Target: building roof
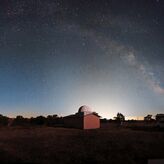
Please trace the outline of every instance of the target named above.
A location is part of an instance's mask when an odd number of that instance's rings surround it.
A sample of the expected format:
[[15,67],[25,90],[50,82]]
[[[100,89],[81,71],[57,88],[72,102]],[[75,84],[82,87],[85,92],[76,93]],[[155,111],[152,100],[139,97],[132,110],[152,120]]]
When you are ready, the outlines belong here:
[[164,117],[164,114],[158,114],[155,116],[160,116]]
[[92,109],[88,106],[84,105],[85,106],[81,106],[78,111],[79,115],[81,113],[85,115],[90,114],[92,113]]
[[92,109],[88,106],[84,105],[79,108],[77,113],[63,117],[65,118],[69,118],[80,117],[84,117],[90,115],[94,115],[98,117],[100,117],[98,114],[98,113],[92,111]]

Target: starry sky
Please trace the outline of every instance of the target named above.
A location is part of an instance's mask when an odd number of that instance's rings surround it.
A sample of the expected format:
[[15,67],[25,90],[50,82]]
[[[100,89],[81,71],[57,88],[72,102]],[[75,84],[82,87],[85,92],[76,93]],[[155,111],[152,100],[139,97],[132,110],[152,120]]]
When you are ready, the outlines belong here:
[[101,116],[104,118],[113,118],[119,112],[123,113],[127,118],[144,116],[148,114],[164,113],[164,18],[164,0],[61,0],[1,0],[0,3],[0,113],[10,116],[22,115],[28,117],[39,115],[57,114],[63,116],[77,112],[78,108],[84,104],[89,106]]

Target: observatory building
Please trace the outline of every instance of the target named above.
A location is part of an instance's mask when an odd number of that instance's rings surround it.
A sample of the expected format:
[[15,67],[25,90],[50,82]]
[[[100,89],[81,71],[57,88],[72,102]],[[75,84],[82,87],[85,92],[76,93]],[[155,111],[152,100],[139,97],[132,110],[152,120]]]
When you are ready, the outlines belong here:
[[76,128],[83,129],[93,129],[100,128],[100,117],[97,113],[92,111],[91,108],[85,105],[79,108],[78,112],[72,115],[71,115],[64,117],[63,122],[64,120],[64,127]]

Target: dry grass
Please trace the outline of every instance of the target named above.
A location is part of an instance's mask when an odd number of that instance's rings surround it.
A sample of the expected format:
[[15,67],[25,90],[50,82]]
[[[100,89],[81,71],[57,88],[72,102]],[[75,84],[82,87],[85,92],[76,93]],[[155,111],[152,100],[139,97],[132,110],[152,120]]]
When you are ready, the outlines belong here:
[[129,129],[116,127],[93,130],[66,129],[64,128],[38,127],[30,127],[26,128],[20,127],[10,127],[6,128],[0,127],[0,159],[1,163],[40,163],[82,163],[93,163],[130,164],[146,164],[148,159],[157,158],[164,158],[164,132],[154,132],[134,131]]

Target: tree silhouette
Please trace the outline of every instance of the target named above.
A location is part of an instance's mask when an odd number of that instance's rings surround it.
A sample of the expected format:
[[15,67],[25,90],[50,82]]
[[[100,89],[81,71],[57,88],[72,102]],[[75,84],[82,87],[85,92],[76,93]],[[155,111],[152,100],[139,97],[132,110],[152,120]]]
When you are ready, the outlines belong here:
[[25,125],[29,124],[29,119],[27,118],[22,117],[24,116],[19,115],[15,117],[17,118],[14,119],[14,123],[12,124],[17,125]]
[[42,125],[46,124],[46,118],[43,116],[38,116],[35,118],[31,118],[30,121],[32,124],[37,125]]
[[9,118],[0,114],[0,125],[7,125],[8,124],[8,120]]
[[113,118],[117,121],[120,122],[125,121],[125,116],[121,113],[117,113],[117,116]]
[[151,121],[152,119],[152,115],[148,114],[148,115],[144,117],[144,121]]
[[46,119],[46,123],[48,126],[52,126],[57,123],[58,117],[58,115],[48,115]]

